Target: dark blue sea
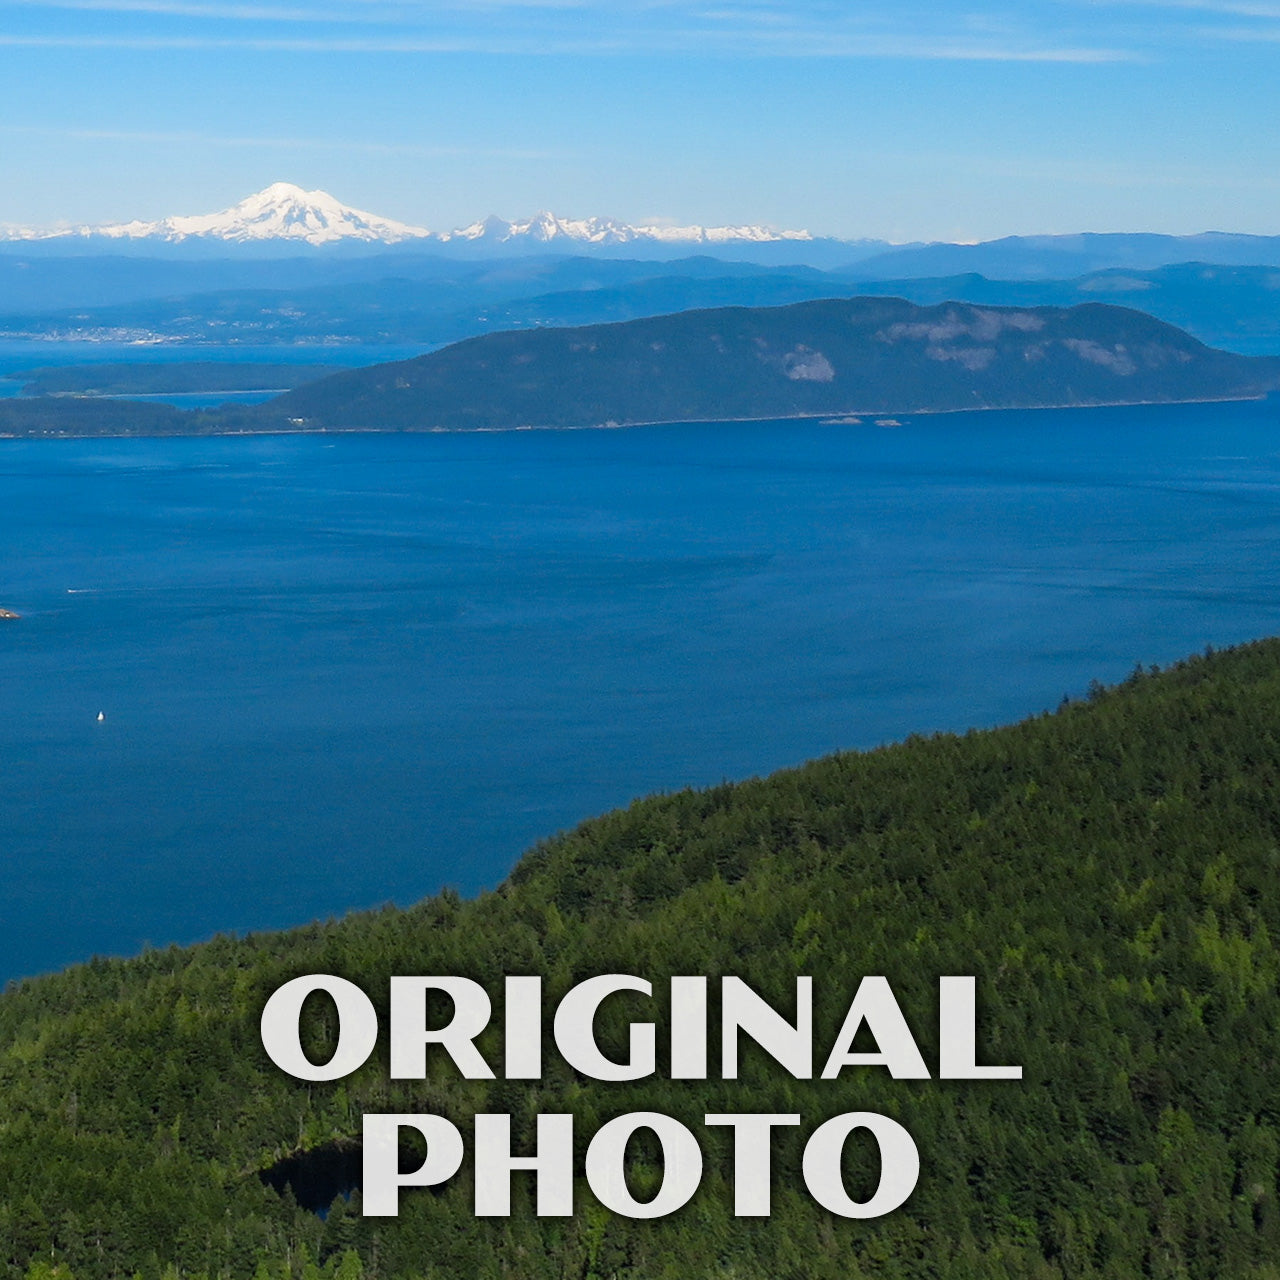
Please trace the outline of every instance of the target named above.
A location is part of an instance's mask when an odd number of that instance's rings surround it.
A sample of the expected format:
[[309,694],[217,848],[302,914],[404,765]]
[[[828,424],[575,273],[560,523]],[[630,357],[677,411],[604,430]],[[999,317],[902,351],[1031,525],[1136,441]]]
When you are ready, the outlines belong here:
[[1280,631],[1280,404],[1272,403],[918,416],[896,428],[808,423],[704,424],[603,431],[32,442],[0,439],[0,604],[24,615],[0,626],[0,980],[223,931],[280,927],[391,901],[407,903],[451,883],[466,892],[497,884],[530,842],[640,795],[770,771],[839,748],[867,748],[911,733],[992,725],[1038,712],[1143,665]]

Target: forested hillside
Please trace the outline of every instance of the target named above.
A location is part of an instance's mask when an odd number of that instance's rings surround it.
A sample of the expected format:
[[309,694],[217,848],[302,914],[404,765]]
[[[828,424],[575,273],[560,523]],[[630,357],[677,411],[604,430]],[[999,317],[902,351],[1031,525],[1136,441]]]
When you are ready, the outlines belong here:
[[[0,1276],[280,1277],[684,1279],[1082,1280],[1276,1280],[1280,1256],[1280,641],[1267,641],[1146,674],[1008,729],[914,739],[875,752],[837,755],[768,778],[640,801],[532,849],[499,890],[465,903],[454,895],[287,932],[95,963],[11,987],[0,999]],[[466,974],[499,994],[503,974],[545,974],[548,1004],[575,982],[600,973],[738,975],[786,1009],[798,974],[815,974],[817,1042],[828,1045],[862,974],[887,974],[930,1064],[936,1063],[937,976],[977,974],[984,1060],[1023,1064],[1023,1081],[891,1080],[881,1068],[847,1069],[837,1081],[797,1081],[754,1052],[738,1081],[601,1083],[575,1076],[549,1049],[541,1081],[464,1082],[443,1067],[424,1082],[389,1085],[384,1045],[358,1074],[340,1083],[304,1085],[271,1066],[257,1041],[264,1000],[287,978],[315,971],[350,977],[382,1003],[390,974]],[[518,1142],[529,1142],[536,1113],[569,1110],[583,1140],[613,1114],[656,1109],[686,1120],[703,1139],[708,1175],[689,1206],[653,1223],[611,1216],[580,1186],[573,1219],[536,1219],[522,1194],[511,1220],[475,1220],[467,1165],[443,1194],[404,1192],[399,1219],[361,1218],[358,1195],[317,1216],[259,1176],[344,1163],[367,1111],[443,1112],[465,1130],[476,1111],[511,1112]],[[870,1223],[835,1219],[807,1198],[798,1170],[802,1139],[821,1118],[853,1109],[894,1115],[914,1135],[923,1164],[918,1188],[902,1210]],[[772,1219],[733,1219],[727,1131],[701,1128],[704,1111],[799,1111],[805,1125],[777,1136]],[[309,1042],[321,1052],[333,1033],[322,1009],[310,1011]]]
[[1280,385],[1280,359],[1251,358],[1210,349],[1179,329],[1127,308],[1091,303],[1068,308],[985,308],[952,302],[924,308],[899,298],[864,298],[811,300],[778,307],[725,307],[577,328],[491,333],[409,360],[334,374],[242,413],[245,425],[274,421],[307,429],[450,429],[555,427],[838,414],[1163,402],[1259,397]]

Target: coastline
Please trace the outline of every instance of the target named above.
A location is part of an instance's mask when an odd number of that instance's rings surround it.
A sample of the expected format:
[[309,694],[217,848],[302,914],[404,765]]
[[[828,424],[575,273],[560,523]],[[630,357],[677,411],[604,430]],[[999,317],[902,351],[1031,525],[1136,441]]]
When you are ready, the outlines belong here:
[[[245,437],[326,435],[473,435],[537,431],[562,432],[601,430],[625,430],[639,427],[777,422],[817,423],[838,426],[876,427],[874,419],[928,417],[981,413],[1050,411],[1261,402],[1277,393],[1268,390],[1262,394],[1178,399],[1110,400],[1052,404],[967,406],[962,408],[880,409],[849,409],[817,414],[767,415],[743,417],[683,418],[641,420],[622,422],[612,420],[574,425],[523,424],[512,426],[458,427],[268,427],[258,431],[239,428],[187,432],[65,431],[0,432],[0,440],[186,439]],[[118,403],[135,397],[109,397]]]

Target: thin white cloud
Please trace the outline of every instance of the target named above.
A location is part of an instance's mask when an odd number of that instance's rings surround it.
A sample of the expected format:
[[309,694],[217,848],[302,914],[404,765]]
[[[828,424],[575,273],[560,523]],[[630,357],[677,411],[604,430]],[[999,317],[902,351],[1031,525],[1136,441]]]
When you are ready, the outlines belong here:
[[467,157],[509,160],[544,161],[571,158],[574,153],[557,149],[533,149],[401,144],[362,140],[348,140],[325,138],[213,135],[195,132],[114,130],[110,129],[59,129],[35,126],[0,126],[0,133],[12,136],[38,136],[97,142],[114,141],[133,143],[192,145],[232,148],[260,148],[289,150],[342,151],[375,154],[412,156],[423,158]]
[[1201,32],[1203,36],[1220,40],[1241,43],[1263,42],[1272,43],[1280,41],[1280,24],[1267,26],[1244,26],[1203,28]]
[[748,26],[775,28],[793,23],[793,15],[771,8],[746,8],[731,7],[715,9],[699,9],[692,16],[703,21],[719,24],[744,24]]
[[[1036,63],[1102,64],[1145,60],[1141,54],[1115,47],[1027,45],[962,37],[941,37],[843,34],[802,30],[790,32],[771,31],[755,40],[744,34],[722,37],[720,52],[785,57]],[[690,47],[703,33],[687,32]]]
[[1261,0],[1088,0],[1093,7],[1158,9],[1217,14],[1230,17],[1251,17],[1280,19],[1280,4]]
[[[478,46],[466,40],[431,40],[411,39],[363,40],[304,38],[279,38],[180,36],[108,36],[20,35],[0,34],[0,47],[100,49],[145,51],[167,51],[233,49],[288,52],[450,53],[479,51]],[[526,52],[513,46],[508,50],[497,51]]]
[[[15,7],[62,10],[80,12],[134,13],[140,14],[208,18],[242,21],[315,21],[319,15],[314,9],[290,8],[245,4],[187,3],[182,0],[51,0],[16,0]],[[341,20],[341,12],[325,18],[331,21]]]
[[456,3],[398,3],[394,0],[356,0],[343,4],[277,5],[249,3],[223,3],[218,0],[9,0],[10,7],[27,9],[146,14],[245,21],[298,21],[327,23],[412,24],[447,13],[463,14],[480,10],[490,14],[497,9],[565,11],[594,7],[594,0],[462,0]]
[[[19,0],[9,7],[45,14],[45,24],[0,36],[0,46],[146,49],[251,49],[282,52],[386,53],[655,54],[999,62],[1106,63],[1134,60],[1136,53],[1098,40],[1087,27],[1074,35],[1026,20],[1026,14],[958,15],[951,22],[929,10],[846,5],[814,0],[791,4],[763,0],[630,0],[440,0],[298,0]],[[99,29],[52,25],[54,12],[133,15],[134,23]]]
[[772,33],[767,41],[732,40],[707,43],[705,31],[663,34],[640,43],[631,36],[550,38],[544,35],[500,38],[478,35],[435,38],[412,36],[380,38],[315,37],[189,36],[14,34],[0,33],[0,47],[103,49],[143,51],[238,49],[251,51],[296,53],[586,55],[634,54],[640,52],[727,54],[797,58],[825,58],[1081,64],[1098,64],[1139,61],[1141,56],[1123,49],[1080,47],[1018,47],[957,40],[906,38],[812,36],[802,33],[783,39]]

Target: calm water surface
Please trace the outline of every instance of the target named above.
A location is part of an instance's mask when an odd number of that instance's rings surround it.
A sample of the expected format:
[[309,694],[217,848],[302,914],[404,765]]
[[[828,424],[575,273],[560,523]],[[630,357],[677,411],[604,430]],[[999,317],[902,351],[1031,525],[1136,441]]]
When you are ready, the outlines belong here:
[[[334,371],[415,357],[434,348],[424,344],[293,343],[253,345],[32,340],[0,339],[0,399],[18,396],[23,388],[24,374],[39,368],[109,363],[160,364],[199,362],[330,365]],[[256,403],[271,397],[269,393],[201,393],[196,392],[126,397],[166,402],[181,408],[201,408],[224,403]]]
[[0,815],[4,833],[0,981],[89,957],[245,929],[282,926],[390,900],[406,903],[449,883],[468,891],[497,882],[531,841],[641,794],[768,771],[840,747],[867,747],[917,731],[995,724],[1038,711],[1143,664],[1280,631],[1280,403],[909,418],[900,429],[789,423],[678,426],[614,431],[0,443],[0,603],[25,615],[0,627]]

